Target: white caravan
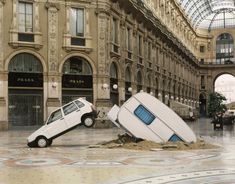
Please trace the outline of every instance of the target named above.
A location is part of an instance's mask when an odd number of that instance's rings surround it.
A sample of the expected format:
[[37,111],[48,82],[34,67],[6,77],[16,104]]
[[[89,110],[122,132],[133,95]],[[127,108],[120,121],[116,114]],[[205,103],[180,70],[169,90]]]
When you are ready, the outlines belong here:
[[97,115],[95,108],[91,103],[81,98],[79,98],[57,109],[51,113],[46,122],[42,127],[29,136],[27,140],[29,148],[30,147],[46,147],[51,145],[53,140],[54,139],[63,134],[75,128],[79,125],[83,125],[87,127],[92,127],[94,124],[94,120]]
[[126,130],[130,134],[134,137],[152,141],[159,143],[164,142],[173,141],[196,142],[196,137],[193,131],[188,126],[174,111],[157,99],[151,95],[143,92],[134,95],[123,104],[120,108],[115,105],[107,114],[109,119],[117,126]]

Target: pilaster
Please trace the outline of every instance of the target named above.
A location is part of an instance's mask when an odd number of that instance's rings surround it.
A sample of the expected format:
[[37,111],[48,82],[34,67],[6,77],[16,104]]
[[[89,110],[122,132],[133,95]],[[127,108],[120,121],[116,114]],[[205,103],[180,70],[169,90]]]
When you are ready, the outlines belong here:
[[48,113],[49,113],[55,108],[59,106],[60,106],[60,97],[61,85],[60,80],[61,76],[58,76],[58,71],[59,65],[58,60],[59,62],[58,55],[58,44],[59,46],[58,39],[59,17],[58,12],[60,8],[59,4],[54,0],[53,0],[46,2],[45,6],[48,10],[48,61],[48,66],[49,70],[48,75],[48,79],[47,86],[48,90],[47,103],[46,102]]

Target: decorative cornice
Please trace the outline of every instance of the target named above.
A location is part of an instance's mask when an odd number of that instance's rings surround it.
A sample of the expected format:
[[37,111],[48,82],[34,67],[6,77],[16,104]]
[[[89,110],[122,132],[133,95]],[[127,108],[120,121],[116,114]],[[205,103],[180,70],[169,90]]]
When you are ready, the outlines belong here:
[[45,7],[49,9],[50,8],[56,8],[58,11],[60,8],[60,7],[59,3],[50,2],[46,2]]

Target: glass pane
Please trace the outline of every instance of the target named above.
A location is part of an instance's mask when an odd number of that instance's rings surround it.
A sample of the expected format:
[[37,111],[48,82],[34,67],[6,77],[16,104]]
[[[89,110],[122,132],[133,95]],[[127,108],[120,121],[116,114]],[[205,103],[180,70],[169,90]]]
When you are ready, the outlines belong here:
[[25,3],[20,2],[19,5],[19,13],[21,13],[25,14]]
[[26,14],[31,15],[33,14],[33,7],[31,3],[26,3]]
[[78,109],[76,105],[73,103],[71,103],[63,107],[64,116],[65,115],[67,115],[73,112]]
[[33,29],[32,15],[26,15],[26,27],[25,25],[26,29],[25,31],[28,32],[32,32],[33,31],[32,27]]
[[81,101],[77,100],[75,102],[78,107],[81,108],[84,106],[85,106]]
[[48,118],[48,123],[46,124],[49,124],[61,118],[62,118],[62,114],[60,109],[52,113],[49,119]]
[[147,125],[150,125],[153,121],[155,118],[155,116],[144,107],[145,106],[140,105],[135,109],[134,113],[141,121]]
[[110,77],[113,78],[117,78],[118,77],[117,70],[117,69],[114,63],[111,64],[110,73]]
[[77,57],[73,57],[69,59],[65,62],[65,63],[63,67],[63,73],[68,74],[77,74],[88,75],[92,75],[92,70],[89,63],[85,60],[82,58]]
[[84,10],[80,9],[78,9],[77,12],[77,36],[79,36],[83,37],[84,35]]
[[71,34],[72,36],[76,36],[76,9],[72,8],[70,12],[70,28]]
[[9,71],[14,72],[32,72],[34,73],[39,72],[41,73],[43,71],[41,63],[36,57],[30,54],[24,53],[23,53],[15,56],[11,61],[9,67]]
[[19,14],[19,18],[18,16],[19,20],[19,23],[18,21],[19,27],[19,32],[25,32],[25,18],[24,14]]

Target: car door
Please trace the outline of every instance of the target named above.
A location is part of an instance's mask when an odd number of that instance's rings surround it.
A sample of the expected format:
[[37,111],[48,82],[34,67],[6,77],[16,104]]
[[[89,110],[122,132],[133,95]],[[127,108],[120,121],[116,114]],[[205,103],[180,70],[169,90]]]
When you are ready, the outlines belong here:
[[72,102],[64,106],[63,107],[63,111],[65,120],[67,124],[68,128],[71,128],[81,123],[81,117],[80,113],[81,115],[80,109],[76,106],[74,102]]
[[48,118],[47,125],[47,129],[46,131],[49,136],[48,138],[50,138],[56,136],[66,130],[67,130],[68,127],[67,127],[66,123],[62,114],[62,112],[61,108],[51,113],[50,117]]

